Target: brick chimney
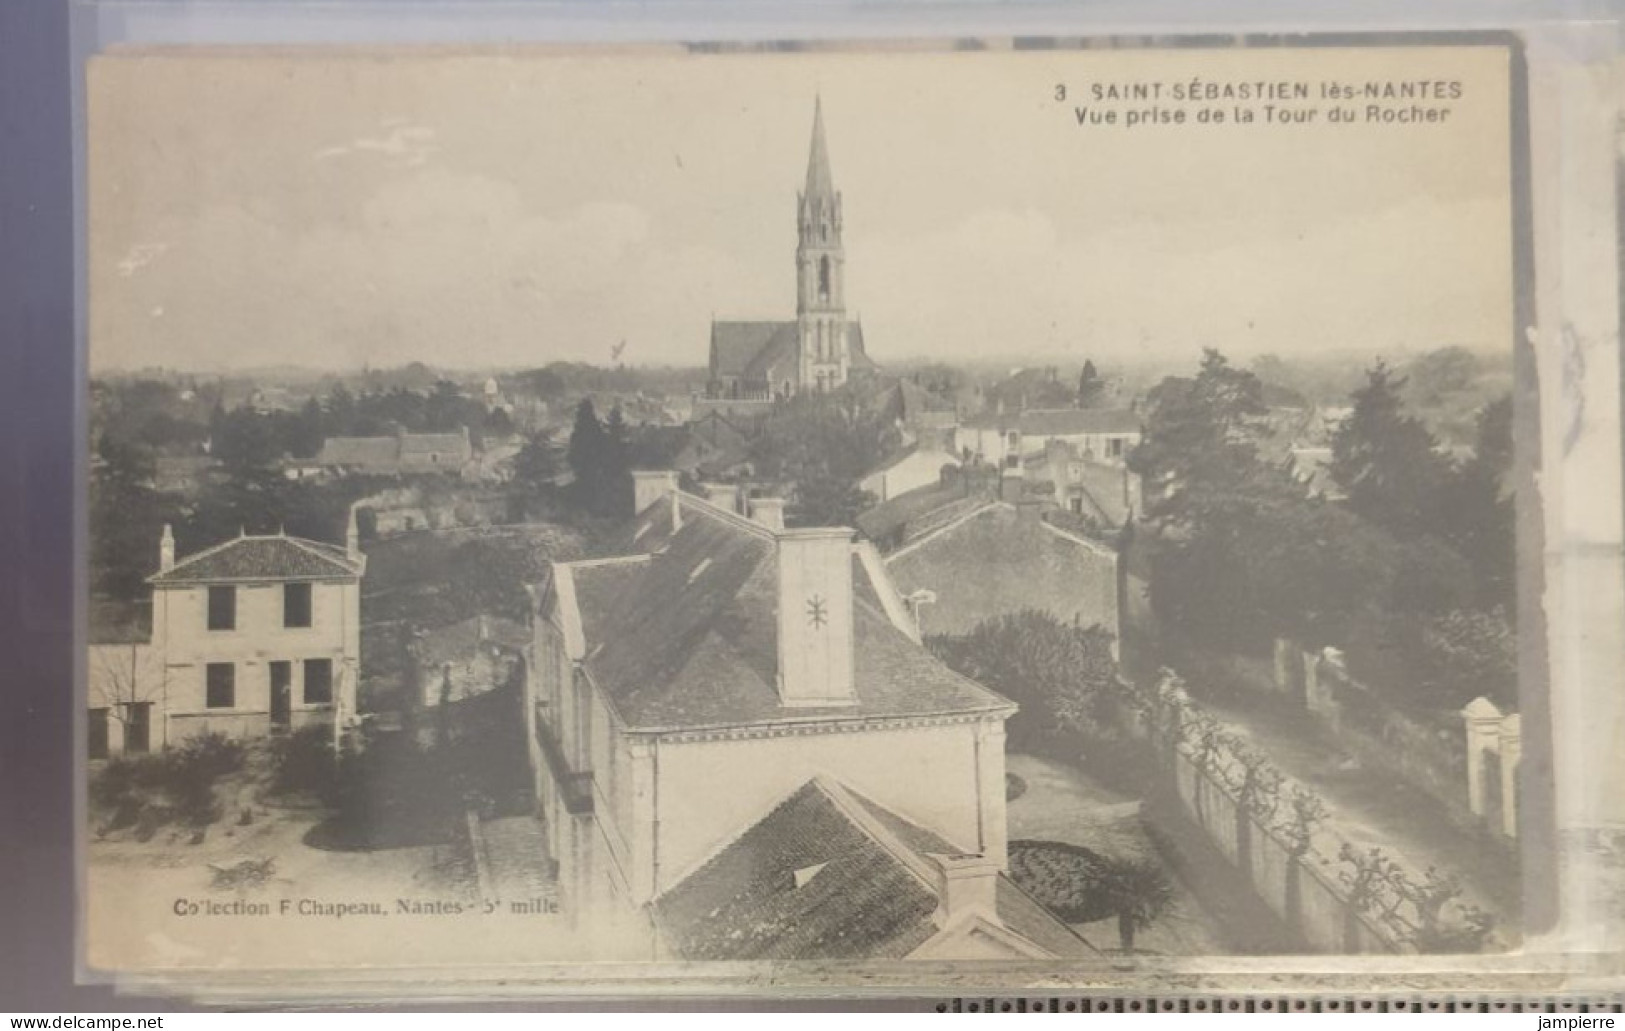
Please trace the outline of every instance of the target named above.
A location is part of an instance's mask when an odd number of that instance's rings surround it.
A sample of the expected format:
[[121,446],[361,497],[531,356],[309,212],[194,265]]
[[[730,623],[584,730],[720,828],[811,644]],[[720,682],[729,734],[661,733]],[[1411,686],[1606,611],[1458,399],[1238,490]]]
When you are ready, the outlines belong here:
[[929,858],[936,864],[938,904],[936,916],[939,926],[945,927],[970,915],[979,915],[991,920],[997,920],[997,886],[1000,867],[996,860],[981,854],[932,854]]
[[784,499],[769,497],[748,498],[749,515],[752,520],[775,531],[784,530]]
[[634,507],[637,514],[641,515],[653,505],[664,498],[669,498],[670,502],[673,534],[681,528],[681,513],[678,498],[678,473],[673,470],[634,470],[632,474],[634,482]]
[[163,528],[160,543],[160,572],[167,572],[173,568],[175,561],[175,543],[170,524],[166,523]]
[[778,578],[778,687],[781,704],[788,706],[835,706],[855,703],[852,530],[848,528],[808,528],[777,531],[775,538]]

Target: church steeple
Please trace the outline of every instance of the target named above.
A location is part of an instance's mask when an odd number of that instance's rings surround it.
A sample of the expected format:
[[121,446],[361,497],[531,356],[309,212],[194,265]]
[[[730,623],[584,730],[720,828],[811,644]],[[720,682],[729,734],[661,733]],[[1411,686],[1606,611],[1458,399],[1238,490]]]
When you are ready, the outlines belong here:
[[834,186],[822,114],[821,98],[816,98],[805,188],[798,196],[797,299],[800,390],[831,390],[846,382],[850,358],[848,348],[844,296],[844,248],[842,242],[842,200]]
[[822,198],[833,199],[835,194],[823,124],[821,105],[821,97],[815,97],[815,111],[805,188],[803,196],[807,198]]

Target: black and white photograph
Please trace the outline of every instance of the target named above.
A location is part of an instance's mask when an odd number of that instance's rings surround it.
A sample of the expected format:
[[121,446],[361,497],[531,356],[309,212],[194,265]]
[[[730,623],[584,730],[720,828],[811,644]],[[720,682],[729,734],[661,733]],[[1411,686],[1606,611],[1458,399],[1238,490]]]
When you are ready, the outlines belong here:
[[775,970],[841,989],[882,968],[937,984],[1000,964],[1059,985],[1268,957],[1490,970],[1546,931],[1554,815],[1537,464],[1544,439],[1533,353],[1523,55],[1505,39],[1242,42],[974,39],[945,44],[107,51],[88,65],[88,559],[84,672],[83,941],[90,970],[147,975],[502,969],[577,982],[603,970]]

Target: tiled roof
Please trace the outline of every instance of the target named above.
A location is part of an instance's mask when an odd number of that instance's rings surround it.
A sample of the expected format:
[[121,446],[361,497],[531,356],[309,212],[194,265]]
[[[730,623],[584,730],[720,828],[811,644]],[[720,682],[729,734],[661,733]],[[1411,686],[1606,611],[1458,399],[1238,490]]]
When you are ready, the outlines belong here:
[[[669,946],[682,958],[693,960],[902,958],[929,939],[937,930],[933,919],[938,897],[902,860],[854,823],[818,781],[802,787],[702,867],[654,902],[656,917]],[[796,887],[795,874],[825,863],[802,887]]]
[[236,581],[349,579],[360,576],[365,569],[365,559],[351,559],[342,547],[301,538],[276,535],[272,536],[243,536],[179,559],[171,569],[154,575],[148,581],[156,585]]
[[[821,778],[809,781],[695,872],[654,902],[656,920],[668,945],[681,957],[689,960],[891,959],[904,958],[939,932],[933,854],[952,855],[961,852],[946,840],[834,782]],[[995,890],[994,917],[999,924],[1060,958],[1081,958],[1096,952],[1000,873]]]
[[1048,436],[1068,436],[1090,434],[1131,434],[1141,432],[1141,423],[1138,414],[1129,409],[1068,409],[1026,410],[1020,414],[1019,427],[1023,435]]
[[1004,712],[1010,702],[942,666],[887,618],[860,562],[854,557],[855,703],[827,709],[781,706],[777,688],[777,565],[772,534],[684,496],[682,530],[671,535],[668,503],[654,505],[637,519],[634,547],[651,555],[642,563],[583,563],[570,566],[586,647],[584,666],[630,730],[676,730],[774,723]]

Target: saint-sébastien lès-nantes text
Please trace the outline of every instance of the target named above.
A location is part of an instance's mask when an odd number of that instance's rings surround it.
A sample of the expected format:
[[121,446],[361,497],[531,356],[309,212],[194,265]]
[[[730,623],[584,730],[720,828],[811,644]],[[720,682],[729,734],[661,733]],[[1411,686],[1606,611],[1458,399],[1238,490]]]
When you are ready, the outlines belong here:
[[1196,77],[1164,80],[1087,81],[1074,85],[1056,83],[1053,98],[1059,103],[1070,103],[1078,125],[1130,128],[1157,125],[1293,125],[1344,124],[1415,125],[1444,123],[1467,92],[1461,80],[1229,80]]

